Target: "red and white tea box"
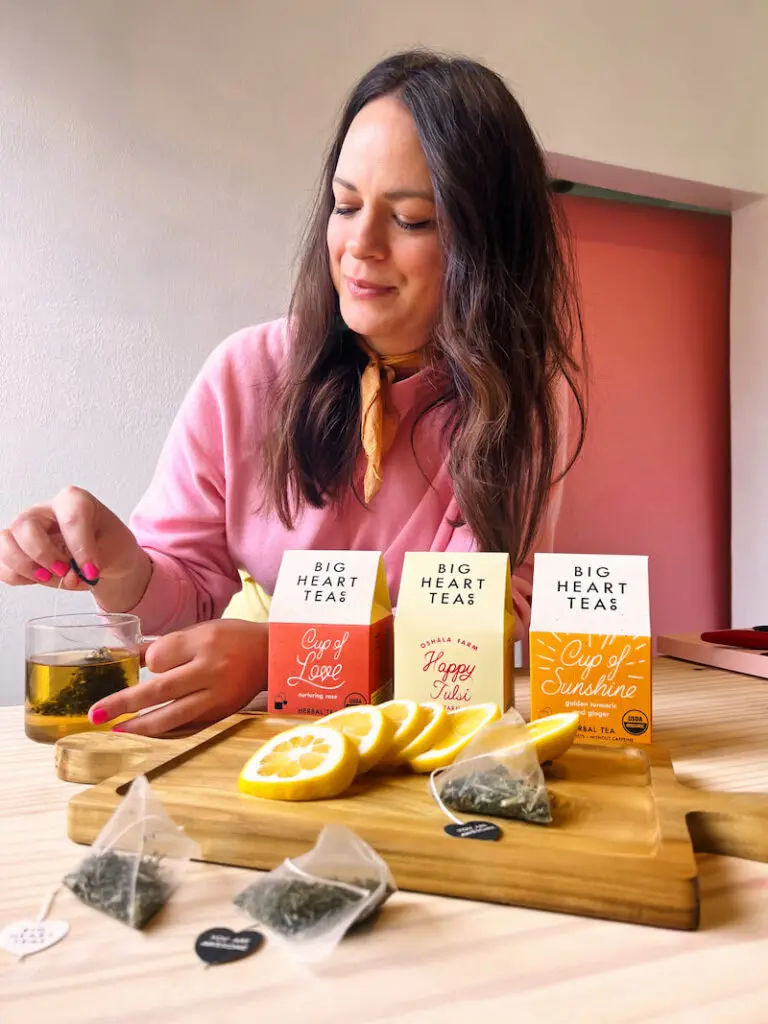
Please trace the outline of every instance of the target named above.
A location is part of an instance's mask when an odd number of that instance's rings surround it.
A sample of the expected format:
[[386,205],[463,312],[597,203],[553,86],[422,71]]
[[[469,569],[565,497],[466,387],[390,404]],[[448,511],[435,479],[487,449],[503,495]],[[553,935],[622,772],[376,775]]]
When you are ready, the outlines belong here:
[[271,605],[269,623],[268,709],[273,713],[321,716],[351,705],[382,703],[393,695],[393,614],[381,552],[369,551],[288,551],[284,553]]

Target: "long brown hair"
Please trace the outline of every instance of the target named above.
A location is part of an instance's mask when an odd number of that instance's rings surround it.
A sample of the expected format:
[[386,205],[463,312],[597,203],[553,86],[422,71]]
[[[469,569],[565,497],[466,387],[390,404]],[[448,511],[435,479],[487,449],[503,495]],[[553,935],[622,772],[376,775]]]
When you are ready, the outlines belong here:
[[414,117],[432,180],[445,259],[442,307],[429,349],[431,365],[440,382],[439,392],[417,420],[436,407],[448,407],[448,463],[458,505],[481,550],[509,551],[515,566],[529,554],[556,475],[561,437],[556,390],[563,381],[572,391],[580,420],[577,443],[565,469],[569,469],[584,442],[585,406],[579,382],[584,368],[583,339],[565,224],[549,185],[543,154],[519,104],[496,73],[471,60],[412,50],[383,60],[363,77],[349,96],[325,161],[320,188],[305,233],[289,314],[290,346],[285,373],[274,394],[273,431],[265,443],[263,467],[265,502],[290,529],[303,503],[318,508],[341,504],[355,490],[360,444],[360,377],[366,359],[338,319],[338,300],[331,276],[325,229],[333,210],[332,180],[344,139],[354,118],[369,101],[395,93]]

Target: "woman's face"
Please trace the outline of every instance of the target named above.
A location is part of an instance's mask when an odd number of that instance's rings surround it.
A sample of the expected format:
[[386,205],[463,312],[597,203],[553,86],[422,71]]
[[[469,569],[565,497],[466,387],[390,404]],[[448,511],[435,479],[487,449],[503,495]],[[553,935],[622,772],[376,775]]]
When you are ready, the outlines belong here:
[[335,205],[328,224],[327,237],[333,282],[339,295],[341,313],[348,327],[364,337],[374,349],[387,356],[420,349],[428,340],[440,307],[444,261],[435,221],[435,205],[429,172],[413,118],[405,106],[396,97],[381,97],[365,106],[351,124],[339,156],[333,184]]

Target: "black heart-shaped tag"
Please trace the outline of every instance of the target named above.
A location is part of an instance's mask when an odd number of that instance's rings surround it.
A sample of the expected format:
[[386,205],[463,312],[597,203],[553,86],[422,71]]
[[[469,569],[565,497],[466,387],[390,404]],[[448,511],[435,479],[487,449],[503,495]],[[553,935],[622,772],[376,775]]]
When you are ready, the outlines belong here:
[[248,930],[237,932],[225,927],[214,927],[205,931],[198,936],[195,945],[195,951],[199,958],[207,964],[217,964],[233,962],[244,958],[257,951],[264,941],[263,935],[259,932]]
[[453,824],[445,826],[444,831],[452,837],[474,839],[489,841],[497,840],[502,835],[501,830],[498,826],[492,823],[483,821],[472,821],[464,823],[458,824]]

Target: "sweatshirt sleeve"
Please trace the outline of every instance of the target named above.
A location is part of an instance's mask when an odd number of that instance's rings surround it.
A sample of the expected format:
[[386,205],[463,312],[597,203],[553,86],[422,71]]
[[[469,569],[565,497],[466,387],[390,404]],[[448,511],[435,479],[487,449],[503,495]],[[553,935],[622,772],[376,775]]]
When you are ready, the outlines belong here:
[[220,616],[240,586],[239,574],[228,549],[226,523],[226,418],[237,403],[236,384],[226,359],[233,339],[213,351],[186,395],[174,419],[149,487],[130,518],[130,529],[153,563],[152,575],[144,595],[133,609],[147,634],[162,634]]

